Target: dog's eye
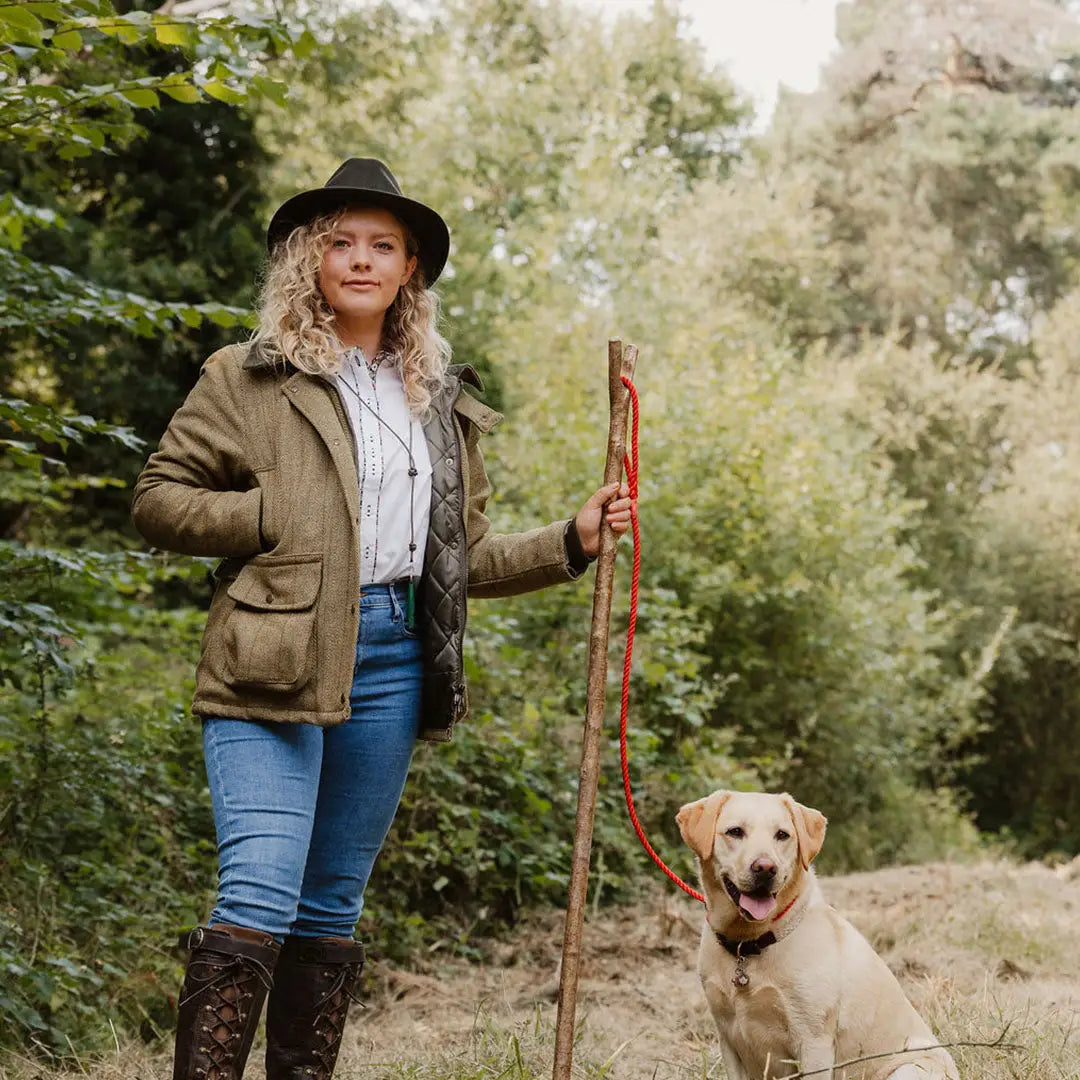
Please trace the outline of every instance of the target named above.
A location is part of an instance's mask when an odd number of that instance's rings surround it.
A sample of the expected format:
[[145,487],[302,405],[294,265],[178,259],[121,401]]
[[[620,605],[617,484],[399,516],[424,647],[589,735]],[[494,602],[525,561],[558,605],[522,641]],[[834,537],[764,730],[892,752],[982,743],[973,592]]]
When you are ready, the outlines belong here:
[[778,841],[785,841],[790,839],[790,835],[787,831],[783,830],[778,830],[774,838]]
[[726,835],[727,835],[733,838],[742,838],[745,834],[743,828],[738,826],[734,826],[726,829]]

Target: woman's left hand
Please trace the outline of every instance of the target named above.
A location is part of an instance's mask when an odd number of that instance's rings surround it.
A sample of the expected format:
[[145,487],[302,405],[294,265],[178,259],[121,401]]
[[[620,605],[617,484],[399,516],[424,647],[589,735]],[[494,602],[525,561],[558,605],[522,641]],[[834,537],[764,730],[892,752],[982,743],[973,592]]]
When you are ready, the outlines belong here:
[[617,536],[624,534],[630,527],[633,500],[629,497],[628,484],[616,482],[599,488],[587,501],[575,517],[575,524],[585,554],[591,558],[598,555],[601,519],[605,519]]

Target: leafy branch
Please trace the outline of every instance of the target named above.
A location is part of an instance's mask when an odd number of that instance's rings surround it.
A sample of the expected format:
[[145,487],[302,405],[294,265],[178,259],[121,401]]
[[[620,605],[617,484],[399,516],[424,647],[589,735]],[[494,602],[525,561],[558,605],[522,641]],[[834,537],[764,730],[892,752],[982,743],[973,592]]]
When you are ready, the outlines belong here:
[[[0,90],[0,139],[19,140],[31,148],[44,144],[59,144],[59,156],[66,161],[104,149],[108,138],[137,133],[128,120],[132,109],[160,107],[162,94],[186,104],[215,99],[231,105],[243,105],[253,96],[265,97],[279,104],[286,99],[288,87],[268,74],[267,63],[279,56],[305,57],[317,45],[311,32],[254,15],[192,18],[138,11],[120,16],[107,2],[70,4],[28,2],[0,4],[0,71],[9,75]],[[107,42],[120,46],[165,48],[186,59],[187,68],[161,77],[142,76],[98,86],[68,86],[71,54]],[[93,115],[105,109],[106,116]]]
[[0,248],[0,329],[27,328],[48,336],[58,327],[86,322],[118,326],[144,337],[168,330],[179,324],[196,328],[206,319],[225,328],[253,325],[253,315],[244,309],[211,302],[195,304],[172,301],[158,301],[133,293],[98,285],[61,266],[37,263],[16,252]]

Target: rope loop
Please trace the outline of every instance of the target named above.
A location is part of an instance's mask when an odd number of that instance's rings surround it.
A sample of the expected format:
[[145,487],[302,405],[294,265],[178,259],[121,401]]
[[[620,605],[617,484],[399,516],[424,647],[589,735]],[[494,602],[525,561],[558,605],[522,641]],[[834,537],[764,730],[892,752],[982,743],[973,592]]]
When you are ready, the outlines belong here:
[[620,717],[620,754],[625,800],[632,825],[639,840],[656,865],[672,882],[699,902],[705,903],[705,897],[686,883],[666,865],[650,844],[638,819],[633,797],[629,773],[627,746],[627,728],[630,678],[634,638],[636,629],[641,559],[641,538],[636,503],[639,479],[639,404],[637,389],[629,378],[622,376],[622,381],[629,391],[631,399],[632,419],[630,452],[624,456],[624,464],[630,496],[634,501],[631,511],[631,521],[633,540],[633,566],[629,618],[623,670]]

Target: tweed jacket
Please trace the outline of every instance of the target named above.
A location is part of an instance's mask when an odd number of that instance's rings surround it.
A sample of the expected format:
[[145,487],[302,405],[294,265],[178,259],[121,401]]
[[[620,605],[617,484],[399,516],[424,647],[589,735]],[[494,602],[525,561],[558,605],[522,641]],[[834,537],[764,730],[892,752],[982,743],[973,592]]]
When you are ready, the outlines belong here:
[[[193,710],[197,715],[332,725],[347,720],[357,637],[360,582],[360,508],[354,439],[342,402],[330,380],[274,365],[253,348],[241,344],[218,351],[210,359],[135,483],[132,516],[138,531],[156,547],[191,555],[220,557],[197,670]],[[423,645],[424,673],[421,737],[448,742],[455,723],[468,713],[468,696],[462,667],[467,596],[508,596],[579,577],[583,569],[567,555],[567,520],[519,534],[493,534],[484,511],[490,490],[478,439],[502,418],[463,389],[464,382],[480,385],[471,367],[451,368],[424,424],[433,470],[430,524],[418,597],[417,632]]]

